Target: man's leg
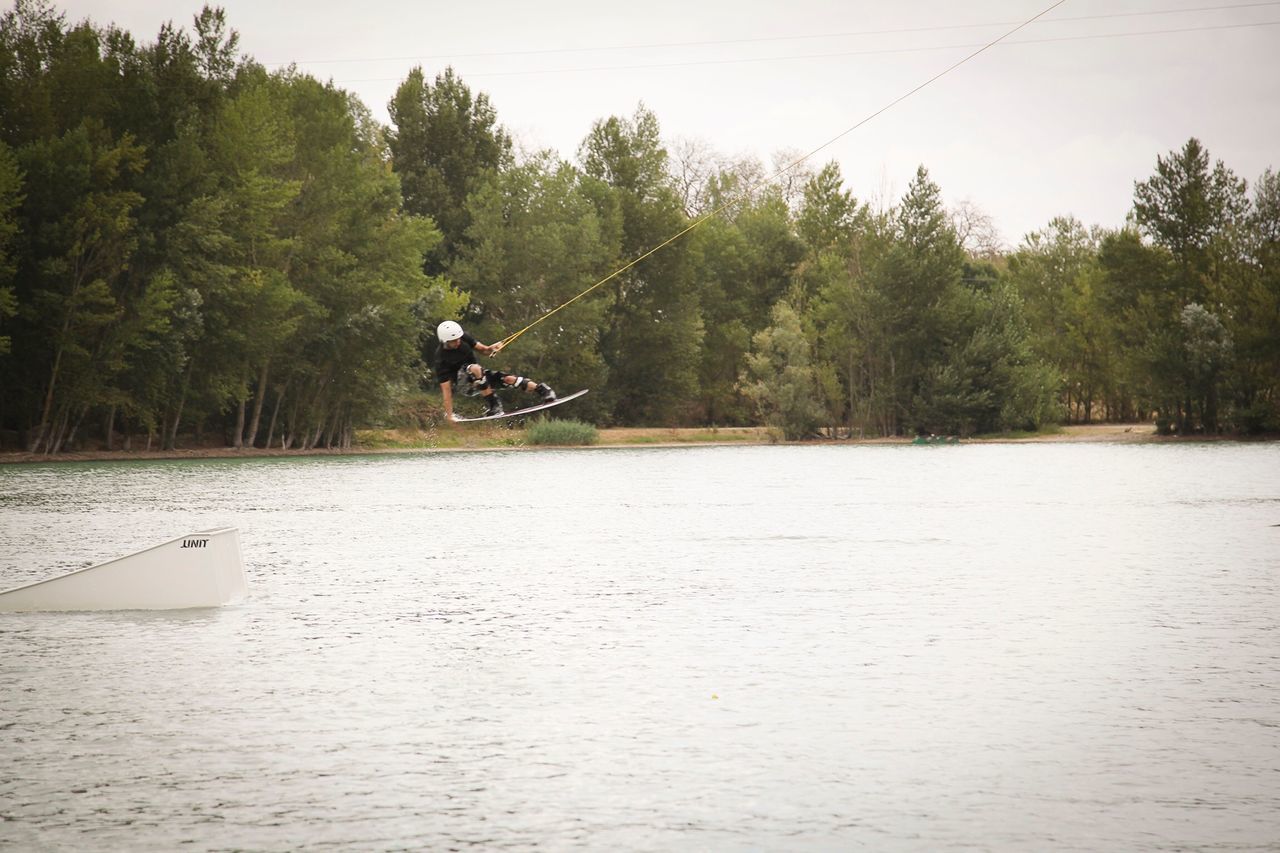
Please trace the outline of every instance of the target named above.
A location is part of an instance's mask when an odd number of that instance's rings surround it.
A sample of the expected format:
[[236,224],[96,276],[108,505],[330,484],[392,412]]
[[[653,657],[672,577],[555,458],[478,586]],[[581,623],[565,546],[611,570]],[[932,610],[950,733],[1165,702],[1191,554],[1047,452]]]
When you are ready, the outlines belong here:
[[463,369],[467,379],[470,383],[472,388],[479,389],[480,395],[486,403],[486,416],[500,415],[504,413],[501,403],[495,392],[494,384],[491,380],[491,371],[487,371],[479,364],[473,363],[468,365]]
[[546,384],[526,377],[511,375],[504,375],[502,380],[504,384],[510,387],[517,387],[523,391],[531,393],[538,393],[544,403],[554,402],[556,398],[554,391]]

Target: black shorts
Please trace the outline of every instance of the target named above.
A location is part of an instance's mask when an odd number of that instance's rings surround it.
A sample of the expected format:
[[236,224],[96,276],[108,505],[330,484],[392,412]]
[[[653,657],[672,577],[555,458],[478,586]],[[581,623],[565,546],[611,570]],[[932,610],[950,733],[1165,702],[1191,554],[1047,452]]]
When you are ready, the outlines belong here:
[[509,375],[503,372],[482,367],[483,374],[483,381],[474,381],[468,372],[471,365],[466,365],[459,369],[455,378],[455,385],[460,386],[468,396],[479,395],[485,386],[497,389],[507,387],[503,379]]

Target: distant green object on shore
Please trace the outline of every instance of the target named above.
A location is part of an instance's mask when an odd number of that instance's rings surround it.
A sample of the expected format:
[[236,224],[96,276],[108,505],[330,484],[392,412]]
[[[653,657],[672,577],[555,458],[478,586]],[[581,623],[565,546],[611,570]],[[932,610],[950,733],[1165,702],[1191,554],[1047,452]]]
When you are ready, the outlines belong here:
[[959,444],[960,440],[959,436],[944,436],[930,435],[928,436],[918,436],[912,441],[912,445],[950,445]]

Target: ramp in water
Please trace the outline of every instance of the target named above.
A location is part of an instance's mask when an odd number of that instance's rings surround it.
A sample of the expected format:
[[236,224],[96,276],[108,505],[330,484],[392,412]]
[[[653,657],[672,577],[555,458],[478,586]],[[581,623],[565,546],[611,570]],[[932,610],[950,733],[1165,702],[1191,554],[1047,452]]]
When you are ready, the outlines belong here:
[[111,561],[8,590],[0,593],[0,612],[112,610],[152,610],[212,607],[239,602],[247,596],[247,585],[237,528],[227,527],[187,535]]

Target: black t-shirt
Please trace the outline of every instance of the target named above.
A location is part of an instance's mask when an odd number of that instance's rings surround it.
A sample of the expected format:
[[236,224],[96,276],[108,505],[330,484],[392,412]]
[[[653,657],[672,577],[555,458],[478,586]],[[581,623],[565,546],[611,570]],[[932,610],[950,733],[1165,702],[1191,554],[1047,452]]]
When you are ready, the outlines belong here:
[[461,339],[461,345],[455,349],[451,349],[440,343],[438,350],[436,369],[436,376],[439,383],[452,382],[456,377],[459,370],[469,364],[479,362],[473,348],[479,343],[471,334],[464,332]]

